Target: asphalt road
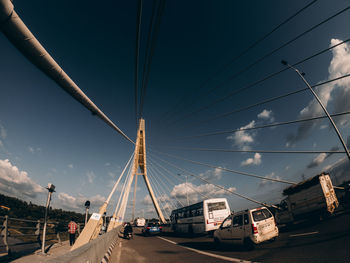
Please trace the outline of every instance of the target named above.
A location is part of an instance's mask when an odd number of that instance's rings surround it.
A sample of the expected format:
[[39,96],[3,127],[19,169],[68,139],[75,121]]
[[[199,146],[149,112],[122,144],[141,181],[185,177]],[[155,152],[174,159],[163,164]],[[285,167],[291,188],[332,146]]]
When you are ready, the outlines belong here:
[[155,236],[145,237],[136,232],[133,240],[122,240],[119,244],[113,251],[110,262],[116,263],[123,262],[142,262],[146,263],[151,262],[218,262],[279,262],[296,262],[300,263],[305,262],[350,262],[350,213],[336,216],[321,222],[300,224],[288,230],[282,230],[278,239],[272,243],[264,243],[258,246],[252,251],[247,251],[244,247],[223,245],[217,246],[214,245],[212,238],[206,236],[202,237],[189,237],[177,236],[172,233],[164,233],[160,236]]

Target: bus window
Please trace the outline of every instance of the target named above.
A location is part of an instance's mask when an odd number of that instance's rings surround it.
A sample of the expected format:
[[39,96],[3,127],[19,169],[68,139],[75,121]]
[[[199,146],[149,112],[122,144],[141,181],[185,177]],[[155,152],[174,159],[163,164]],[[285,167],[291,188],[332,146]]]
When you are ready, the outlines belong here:
[[206,204],[208,205],[208,211],[210,212],[218,210],[222,210],[226,209],[226,205],[225,202],[217,202],[215,203],[210,203]]

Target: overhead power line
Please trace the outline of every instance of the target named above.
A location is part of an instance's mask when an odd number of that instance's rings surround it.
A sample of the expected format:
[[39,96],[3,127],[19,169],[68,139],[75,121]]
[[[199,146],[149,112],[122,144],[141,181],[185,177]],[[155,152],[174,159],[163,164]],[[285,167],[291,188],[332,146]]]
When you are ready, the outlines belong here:
[[[245,176],[257,178],[265,180],[288,184],[297,184],[294,182],[288,181],[280,179],[271,178],[257,175],[240,171],[230,169],[217,166],[200,162],[191,160],[186,158],[180,157],[175,155],[169,154],[152,149],[152,151],[154,151],[167,156],[192,163],[199,165],[217,169],[228,172],[238,174]],[[151,147],[147,148],[150,149],[150,148]]]
[[[320,116],[314,117],[301,119],[289,121],[281,122],[277,122],[269,124],[258,126],[247,128],[240,128],[231,130],[221,131],[209,133],[201,134],[199,135],[187,136],[179,138],[179,139],[183,139],[196,138],[208,136],[212,136],[226,134],[232,133],[240,131],[254,130],[257,129],[273,127],[291,124],[303,122],[316,120],[326,118],[328,117],[323,115],[324,116]],[[340,116],[348,114],[350,114],[350,111],[345,111],[343,112],[329,115],[332,117]]]
[[199,176],[195,175],[187,170],[186,170],[171,163],[157,156],[157,158],[161,160],[171,166],[185,173],[202,181],[212,185],[225,191],[240,197],[252,202],[256,203],[263,206],[271,206],[275,207],[273,205],[269,205],[265,203],[261,202],[241,194],[235,191],[233,191],[224,187],[213,183]]
[[[227,80],[221,83],[212,89],[208,92],[205,94],[208,94],[220,87],[226,82],[234,79],[249,69],[253,67],[265,59],[278,51],[283,48],[297,40],[308,33],[312,31],[318,27],[329,21],[350,9],[350,5],[340,11],[324,20],[312,27],[280,46],[269,52],[258,59],[233,75]],[[199,112],[211,107],[216,104],[241,91],[247,89],[246,87],[243,89],[231,92],[234,94],[230,94],[210,104],[190,113],[185,115],[181,118],[177,120],[174,121],[174,123],[187,118],[192,115]],[[285,68],[283,71],[274,74],[272,75],[276,75],[286,70]],[[263,81],[258,81],[257,83],[252,86],[254,86]],[[266,78],[262,80],[264,81],[270,77]],[[295,66],[295,63],[294,65],[291,66]],[[252,85],[247,85],[250,86]]]
[[[234,57],[227,63],[220,67],[218,71],[208,77],[196,90],[200,90],[204,88],[206,84],[208,84],[212,79],[220,74],[240,58],[249,52],[249,51],[262,42],[266,39],[276,31],[291,20],[308,8],[318,1],[314,0],[309,3],[300,9],[295,13],[279,24],[269,32],[257,40],[252,44],[242,51],[237,55]],[[175,105],[173,108],[177,108],[183,102],[186,97],[182,97]],[[165,113],[163,118],[165,118],[171,111],[170,109],[169,111]]]

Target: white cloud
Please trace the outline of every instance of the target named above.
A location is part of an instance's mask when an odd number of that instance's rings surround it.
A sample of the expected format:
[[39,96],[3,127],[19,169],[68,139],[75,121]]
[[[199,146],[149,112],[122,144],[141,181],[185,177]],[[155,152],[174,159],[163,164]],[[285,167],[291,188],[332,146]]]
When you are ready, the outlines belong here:
[[105,162],[105,166],[110,166],[111,165],[108,161],[106,164]]
[[321,154],[317,155],[307,167],[310,168],[311,168],[315,167],[324,162],[324,160],[329,156],[325,153],[319,153]]
[[[267,180],[264,179],[259,183],[258,188],[266,187],[264,186],[270,185],[276,183],[275,181]],[[281,180],[281,177],[274,174],[276,173],[273,172],[266,176],[268,178],[274,179]]]
[[31,147],[33,146],[28,146],[27,148],[29,152],[33,154],[36,153],[41,152],[41,148],[37,147],[38,148]]
[[261,160],[261,154],[257,153],[255,153],[254,158],[249,158],[241,163],[241,166],[256,165],[260,165],[262,161]]
[[208,180],[215,179],[219,180],[220,178],[221,180],[222,173],[222,169],[218,168],[214,168],[216,169],[210,169],[204,172],[205,173],[201,173],[198,175]]
[[5,138],[6,140],[7,134],[6,129],[4,127],[0,122],[0,138],[4,140]]
[[91,204],[91,209],[94,210],[98,209],[105,201],[105,197],[98,195],[87,197],[83,195],[80,194],[76,197],[73,196],[67,193],[61,192],[57,195],[57,199],[53,199],[53,203],[55,207],[57,207],[68,210],[72,210],[81,212],[84,208],[85,209],[84,205],[87,199],[88,200],[89,200]]
[[34,153],[35,151],[33,147],[29,146],[28,149],[29,152]]
[[88,171],[86,174],[88,182],[91,184],[95,181],[94,180],[96,177],[93,171]]
[[[204,199],[207,198],[212,198],[221,196],[229,194],[228,192],[215,186],[211,184],[204,184],[198,185],[198,186],[191,183],[187,183],[187,186],[185,183],[181,183],[183,184],[175,185],[173,188],[170,195],[171,197],[179,199],[182,203],[186,204],[187,194],[189,199],[190,203],[194,203]],[[236,187],[229,187],[228,190],[232,191],[236,191]]]
[[[350,109],[350,78],[344,78],[340,80],[323,85],[318,90],[318,95],[325,107],[332,108],[334,112],[341,112]],[[333,79],[350,73],[350,46],[346,43],[332,49],[333,56],[328,69],[329,74],[328,79]],[[290,144],[294,144],[298,141],[307,138],[313,128],[315,128],[319,123],[319,121],[314,121],[301,124],[299,126],[296,134],[292,134],[288,135],[287,140]],[[307,106],[302,109],[299,114],[299,118],[309,118],[325,114],[316,99],[312,99]],[[335,120],[338,125],[346,125],[348,121],[345,115]],[[335,39],[331,39],[330,47],[340,42],[342,40]],[[321,129],[325,128],[323,124],[320,128]]]
[[12,165],[8,159],[0,160],[0,191],[6,194],[17,197],[23,199],[28,198],[36,198],[38,194],[44,193],[47,191],[43,187],[34,182],[28,175],[28,173],[24,171],[20,171],[16,166]]
[[73,169],[74,168],[73,164],[69,164],[68,167],[68,168]]
[[[232,140],[233,140],[234,144],[235,145],[243,149],[243,150],[247,150],[250,149],[249,143],[250,144],[254,142],[254,134],[247,131],[238,131],[233,134],[227,137],[227,139]],[[252,120],[251,122],[244,126],[239,129],[244,129],[251,128],[255,127],[255,120]]]
[[274,120],[273,114],[272,110],[268,110],[264,109],[264,110],[256,116],[260,119],[267,120],[271,122],[275,121]]

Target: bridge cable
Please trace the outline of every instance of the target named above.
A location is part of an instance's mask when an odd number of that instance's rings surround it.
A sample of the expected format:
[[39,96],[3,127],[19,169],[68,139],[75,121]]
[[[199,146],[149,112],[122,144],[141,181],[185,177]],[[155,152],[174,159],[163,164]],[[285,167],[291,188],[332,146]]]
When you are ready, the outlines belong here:
[[[186,139],[203,137],[210,136],[220,135],[224,134],[228,134],[241,131],[253,130],[273,127],[286,125],[303,122],[312,121],[321,119],[328,118],[327,116],[323,115],[322,116],[318,116],[309,118],[306,118],[289,121],[281,122],[277,122],[269,124],[258,126],[246,128],[241,128],[230,130],[213,132],[211,133],[206,133],[197,135],[180,137],[179,139],[183,139],[186,138]],[[350,111],[346,111],[342,112],[329,115],[332,117],[335,117],[349,114],[350,112]]]
[[220,169],[220,170],[232,173],[250,177],[258,178],[260,179],[272,181],[282,183],[293,185],[297,183],[289,181],[288,181],[280,179],[271,178],[257,175],[240,171],[230,169],[217,166],[200,162],[177,156],[175,155],[169,154],[152,149],[152,151],[157,152],[161,154],[166,155],[170,157],[185,161],[199,165],[208,167],[213,168]]
[[6,2],[0,0],[0,15],[4,17],[8,17],[5,22],[1,24],[1,30],[11,43],[32,63],[63,89],[65,91],[86,108],[94,115],[96,115],[131,143],[135,144],[126,134],[105,115],[75,83],[63,70],[58,64],[50,55],[35,37],[23,22],[15,11],[13,5],[10,1]]
[[[294,95],[305,91],[309,90],[309,88],[303,88],[298,90],[290,92],[277,96],[261,101],[257,103],[242,107],[232,111],[217,115],[208,119],[202,121],[194,122],[189,125],[183,126],[186,128],[200,124],[206,123],[209,122],[225,117],[230,116],[230,115],[244,111],[270,102],[276,101],[280,99]],[[342,76],[316,84],[310,87],[312,87],[313,88],[330,83],[336,81],[340,80],[344,78],[350,77],[350,73]],[[350,41],[350,39],[347,40]]]
[[[169,191],[169,200],[173,208],[176,208],[177,206],[173,199],[171,197],[170,199],[171,192],[170,188],[159,178],[159,180],[162,185],[159,185],[161,189],[167,189],[165,190]],[[158,175],[157,178],[159,177],[160,173],[156,172],[155,167],[153,166],[151,167],[150,165],[147,167],[151,168],[152,172],[154,175]],[[163,192],[166,196],[167,195],[165,191]],[[148,160],[149,162],[149,159]]]
[[276,207],[273,205],[269,205],[265,203],[261,202],[258,201],[246,196],[236,192],[237,191],[232,191],[224,187],[213,183],[199,176],[195,175],[191,172],[175,165],[157,156],[157,158],[177,169],[188,174],[189,175],[207,183],[215,186],[218,188],[219,188],[234,195],[238,196],[249,201],[256,203],[263,206],[272,207]]
[[[173,176],[176,178],[178,178],[178,180],[182,183],[186,182],[185,181],[184,179],[180,180],[179,178],[181,178],[182,178],[171,172],[169,170],[160,164],[158,162],[157,165],[167,172],[169,174],[175,175]],[[209,199],[211,198],[206,195],[198,191],[194,188],[189,185],[188,185],[190,188],[198,194],[202,196],[203,197],[205,198],[203,199]],[[152,161],[156,163],[156,161],[154,160]],[[186,206],[184,205],[181,203],[182,206]]]
[[[150,176],[150,173],[148,176],[150,181],[154,187],[155,192],[157,200],[158,200],[160,205],[162,206],[163,210],[163,211],[168,218],[169,218],[169,213],[168,215],[169,210],[169,207],[167,206],[165,206],[166,207],[168,208],[168,213],[167,210],[164,208],[164,204],[165,202],[165,205],[167,204],[164,199],[164,198],[162,199],[162,194],[161,193],[159,189],[158,190],[158,185],[156,185],[156,180],[152,177],[154,176]],[[157,196],[157,192],[158,194],[158,199]],[[164,197],[164,194],[163,196]]]
[[[281,27],[298,15],[315,3],[318,1],[314,0],[305,6],[300,9],[295,13],[279,24],[275,27],[269,32],[257,40],[252,44],[242,51],[237,55],[234,57],[227,63],[223,65],[215,72],[208,77],[196,90],[200,90],[204,88],[206,84],[210,82],[214,77],[219,75],[223,72],[229,67],[236,61],[243,56],[249,52],[249,51],[262,42],[276,31]],[[180,106],[187,96],[183,96],[172,108],[176,108]],[[164,114],[162,118],[164,120],[170,112],[171,114],[172,109],[170,109]]]
[[152,63],[152,59],[154,55],[156,44],[159,32],[162,14],[164,10],[165,4],[165,0],[160,0],[158,6],[156,17],[154,20],[154,9],[158,0],[154,0],[153,10],[152,13],[152,17],[148,33],[148,39],[146,49],[146,55],[144,63],[141,94],[139,114],[140,117],[142,117],[145,96],[148,83],[149,79],[151,65]]
[[[216,100],[209,104],[189,113],[176,120],[168,125],[172,125],[189,117],[200,112],[210,108],[215,105],[222,102],[231,97],[239,93],[255,86],[261,83],[282,73],[283,72],[288,70],[288,68],[283,68],[283,69],[276,72],[270,74],[260,79],[241,88],[237,90],[232,91],[226,95]],[[346,40],[329,47],[318,52],[293,64],[293,67],[303,63],[328,51],[332,49],[350,41],[350,39],[346,39]]]
[[[158,172],[158,174],[161,174],[162,176],[162,174],[158,169],[153,163],[154,162],[150,162],[150,158],[148,158],[148,161],[150,165],[151,165],[154,170]],[[167,184],[164,184],[165,188],[169,191],[169,198],[171,195],[172,190],[171,192],[171,190]],[[176,197],[175,195],[175,199],[182,207],[184,205],[179,201],[180,200],[176,198]],[[164,175],[163,174],[164,178],[168,181],[166,182],[171,183],[169,179]],[[176,203],[175,202],[175,207],[177,207]]]
[[136,128],[137,126],[138,128],[138,95],[139,75],[139,63],[140,45],[141,29],[140,31],[142,20],[142,0],[138,0],[137,10],[136,27],[136,36],[135,55],[135,73],[134,80],[135,106]]

